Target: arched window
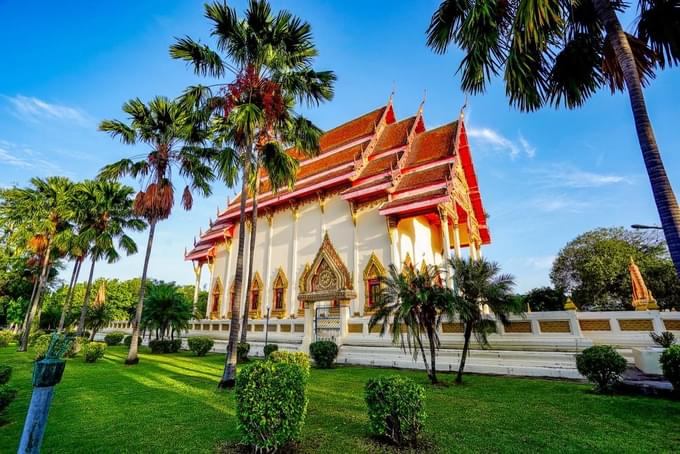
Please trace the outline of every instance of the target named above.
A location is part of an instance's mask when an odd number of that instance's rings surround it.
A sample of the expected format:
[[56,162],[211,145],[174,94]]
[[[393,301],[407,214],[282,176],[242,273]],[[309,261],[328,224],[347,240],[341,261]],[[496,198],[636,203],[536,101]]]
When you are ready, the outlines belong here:
[[223,287],[221,281],[219,277],[215,280],[211,294],[210,308],[210,312],[209,316],[211,319],[215,319],[219,318],[219,313],[220,303],[222,299]]
[[288,285],[288,281],[282,268],[279,268],[276,275],[273,283],[272,302],[272,315],[281,317],[285,316],[287,308],[286,305],[286,297]]
[[253,314],[252,317],[256,317],[260,316],[261,304],[261,298],[263,287],[262,281],[258,271],[255,272],[255,273],[250,291],[250,302],[249,315]]
[[386,270],[376,255],[372,253],[363,272],[364,286],[364,312],[369,313],[374,310],[379,298],[382,287],[382,280],[386,275]]

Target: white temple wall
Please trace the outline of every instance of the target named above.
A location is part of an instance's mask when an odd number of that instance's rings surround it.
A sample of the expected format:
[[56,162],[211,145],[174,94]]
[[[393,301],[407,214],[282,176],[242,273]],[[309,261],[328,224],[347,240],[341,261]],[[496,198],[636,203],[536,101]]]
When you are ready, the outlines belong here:
[[359,214],[356,227],[358,242],[358,265],[357,274],[355,278],[355,288],[357,292],[357,299],[353,302],[351,310],[351,315],[358,312],[363,314],[365,302],[365,287],[363,279],[363,273],[369,261],[371,254],[374,252],[386,270],[391,263],[389,239],[385,217],[379,214],[377,208]]

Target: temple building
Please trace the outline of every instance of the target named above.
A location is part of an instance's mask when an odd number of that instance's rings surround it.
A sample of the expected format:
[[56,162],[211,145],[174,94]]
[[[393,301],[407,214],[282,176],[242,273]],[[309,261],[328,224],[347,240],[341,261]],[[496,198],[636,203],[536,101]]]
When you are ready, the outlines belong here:
[[[286,319],[305,318],[304,330],[306,337],[313,328],[312,320],[321,306],[339,314],[339,338],[346,332],[349,319],[371,314],[380,285],[379,277],[385,275],[388,264],[420,266],[427,264],[445,265],[445,258],[465,253],[474,258],[481,257],[481,246],[491,242],[462,115],[454,122],[431,129],[426,128],[422,104],[414,116],[397,121],[391,98],[386,105],[327,131],[320,140],[320,152],[316,157],[302,159],[294,188],[272,193],[266,176],[259,176],[258,221],[252,286],[242,291],[251,293],[250,317],[262,318],[268,305],[274,318]],[[209,299],[205,319],[228,319],[231,315],[239,217],[239,196],[234,198],[201,235],[184,258],[193,262],[196,272],[197,293],[204,264],[209,272]],[[253,209],[249,200],[247,214]]]

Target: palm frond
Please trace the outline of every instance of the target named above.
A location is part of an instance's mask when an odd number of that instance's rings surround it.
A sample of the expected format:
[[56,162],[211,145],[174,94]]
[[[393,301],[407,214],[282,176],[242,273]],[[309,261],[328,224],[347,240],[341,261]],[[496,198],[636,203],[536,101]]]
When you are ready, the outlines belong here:
[[197,42],[188,36],[183,38],[177,38],[175,44],[171,45],[170,50],[170,56],[175,59],[180,59],[185,61],[187,65],[192,67],[195,74],[202,76],[208,76],[218,78],[225,76],[225,66],[219,54],[211,49],[208,45]]

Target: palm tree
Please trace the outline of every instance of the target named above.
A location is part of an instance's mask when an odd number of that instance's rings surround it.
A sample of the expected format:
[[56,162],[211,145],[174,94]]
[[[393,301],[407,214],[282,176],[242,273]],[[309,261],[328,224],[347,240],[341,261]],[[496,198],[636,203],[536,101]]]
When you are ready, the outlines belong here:
[[[94,340],[96,333],[112,321],[112,313],[106,303],[105,299],[97,299],[87,310],[86,326],[90,329],[90,335],[89,339],[90,341]],[[82,336],[82,333],[78,334]]]
[[151,149],[145,157],[134,159],[124,159],[103,168],[99,175],[105,179],[118,178],[128,175],[140,180],[141,188],[134,201],[134,212],[145,219],[149,225],[148,239],[141,279],[140,293],[133,323],[132,339],[126,362],[130,365],[138,363],[138,349],[139,327],[143,309],[148,267],[157,222],[169,218],[175,201],[172,177],[174,168],[187,182],[182,194],[182,205],[185,210],[191,210],[194,190],[203,196],[209,196],[214,173],[209,163],[212,150],[203,146],[207,133],[205,120],[179,103],[163,97],[156,97],[146,105],[139,99],[130,100],[123,105],[123,111],[131,117],[129,124],[116,120],[106,120],[101,123],[99,129],[120,138],[123,143],[131,145],[144,142]]
[[[71,258],[74,264],[73,269],[69,283],[66,300],[63,306],[57,330],[59,332],[63,331],[67,315],[70,309],[76,284],[79,276],[82,265],[87,255],[88,246],[81,235],[76,232],[72,232],[65,241],[66,256]],[[74,212],[79,211],[76,205]]]
[[[369,321],[369,329],[381,323],[381,336],[391,330],[393,344],[399,343],[404,351],[413,352],[414,360],[421,356],[427,373],[433,385],[438,383],[436,372],[436,351],[440,348],[439,329],[443,315],[451,315],[452,305],[452,291],[441,285],[438,267],[429,266],[419,271],[407,265],[400,273],[392,263],[389,268],[389,274],[383,281],[383,286],[374,313]],[[430,363],[428,363],[422,336],[425,336],[429,345]]]
[[151,284],[145,300],[144,311],[142,318],[142,326],[144,330],[156,330],[156,338],[162,339],[167,335],[174,339],[174,332],[180,333],[189,328],[189,321],[192,317],[192,304],[174,283],[165,283],[161,282]]
[[[228,85],[218,84],[224,91],[223,96],[213,96],[211,88],[203,86],[188,87],[184,97],[186,103],[205,105],[216,114],[215,130],[219,141],[230,144],[231,148],[221,156],[218,167],[226,170],[226,182],[233,181],[233,163],[239,162],[242,170],[239,230],[232,316],[224,371],[219,388],[231,388],[235,385],[236,347],[239,336],[240,299],[243,277],[245,214],[249,182],[257,177],[261,167],[271,177],[279,172],[285,174],[286,184],[290,181],[291,170],[297,163],[283,150],[283,145],[304,143],[313,145],[301,147],[301,152],[318,149],[319,130],[303,117],[292,111],[296,101],[314,105],[332,98],[335,75],[329,71],[316,72],[311,65],[317,54],[311,35],[311,26],[284,10],[274,14],[268,1],[250,0],[244,19],[239,19],[235,10],[224,3],[213,3],[205,6],[205,15],[213,24],[212,35],[217,37],[218,49],[226,54],[224,59],[217,51],[188,37],[180,39],[170,49],[171,57],[186,60],[199,75],[223,78],[229,70],[236,75],[236,80]],[[254,246],[257,214],[254,205],[251,238],[251,251]],[[271,162],[287,164],[270,174]],[[266,158],[266,153],[275,153],[277,162]],[[251,193],[257,198],[257,183]],[[248,283],[253,277],[250,269]]]
[[72,213],[70,209],[69,199],[73,183],[65,177],[50,177],[46,179],[34,178],[30,180],[32,187],[26,188],[13,188],[6,191],[0,209],[0,214],[7,222],[22,225],[22,229],[16,229],[15,234],[29,236],[22,239],[26,244],[31,246],[37,252],[40,259],[40,271],[27,313],[18,351],[26,351],[31,327],[36,316],[40,312],[41,297],[47,282],[55,250],[55,243],[59,242],[59,236],[70,229],[70,221]]
[[657,63],[660,68],[680,63],[680,20],[676,1],[639,0],[636,35],[625,33],[617,16],[630,5],[620,0],[580,0],[544,2],[540,4],[475,1],[444,0],[432,17],[427,33],[427,43],[436,53],[444,53],[453,41],[466,53],[458,69],[462,71],[462,89],[472,93],[484,92],[488,80],[502,71],[510,103],[524,111],[536,110],[546,104],[575,108],[581,106],[597,90],[608,85],[613,92],[627,88],[641,150],[666,239],[677,273],[680,278],[680,209],[667,176],[648,115],[642,88],[654,75]]
[[135,192],[132,188],[113,181],[86,181],[78,185],[74,192],[74,197],[78,202],[81,208],[76,215],[76,219],[80,226],[79,236],[86,242],[90,244],[88,253],[91,263],[87,285],[82,306],[77,335],[81,336],[85,328],[85,324],[91,292],[95,266],[98,260],[104,259],[109,263],[115,263],[120,257],[115,242],[128,256],[137,252],[137,246],[133,239],[126,234],[126,230],[142,231],[146,226],[145,222],[134,213],[132,196]]
[[496,263],[481,259],[476,261],[471,258],[467,260],[452,258],[448,261],[453,270],[453,286],[456,290],[453,294],[453,311],[463,325],[464,342],[456,383],[462,383],[462,376],[468,354],[471,337],[473,333],[482,347],[486,347],[488,343],[487,335],[495,330],[496,326],[494,318],[486,315],[485,306],[504,324],[508,324],[508,315],[512,312],[521,313],[521,309],[513,301],[514,276],[507,274],[500,274],[500,266]]

